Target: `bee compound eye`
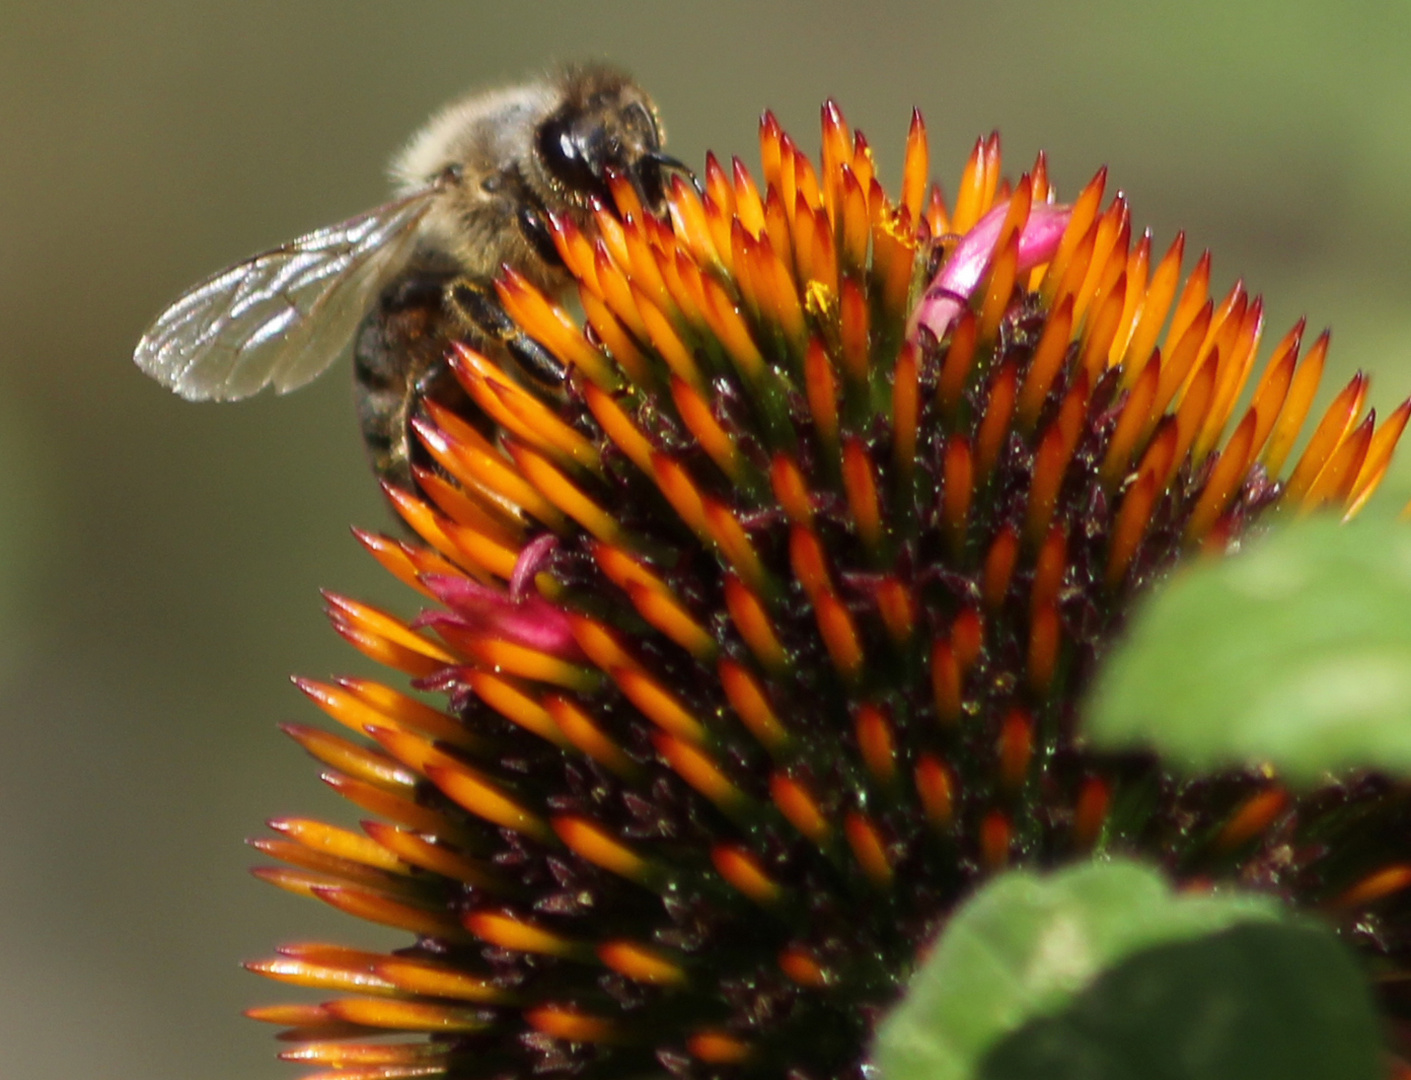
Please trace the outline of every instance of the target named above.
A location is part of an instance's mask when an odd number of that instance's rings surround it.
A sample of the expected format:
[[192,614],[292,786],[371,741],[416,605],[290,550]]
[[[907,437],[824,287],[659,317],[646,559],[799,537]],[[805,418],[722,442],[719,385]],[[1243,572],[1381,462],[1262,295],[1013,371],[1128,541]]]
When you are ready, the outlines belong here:
[[537,146],[542,164],[551,175],[571,191],[606,196],[607,191],[604,179],[604,171],[607,161],[605,134],[601,125],[588,122],[587,118],[560,111],[542,123],[537,133]]

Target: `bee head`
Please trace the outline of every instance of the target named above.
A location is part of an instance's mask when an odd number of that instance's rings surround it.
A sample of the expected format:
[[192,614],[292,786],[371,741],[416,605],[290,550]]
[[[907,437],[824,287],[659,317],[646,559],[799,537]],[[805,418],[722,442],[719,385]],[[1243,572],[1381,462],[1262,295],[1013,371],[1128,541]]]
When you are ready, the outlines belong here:
[[663,134],[654,104],[644,91],[626,75],[609,68],[594,66],[569,69],[562,74],[562,96],[559,105],[540,122],[535,133],[536,159],[552,184],[571,201],[584,203],[593,196],[610,202],[607,180],[610,171],[619,171],[633,180],[652,209],[659,209],[664,195],[661,171]]
[[645,208],[659,216],[666,212],[667,179],[672,170],[691,175],[685,166],[662,154],[663,132],[651,99],[628,75],[600,64],[564,68],[521,85],[470,95],[438,112],[395,160],[392,171],[403,194],[432,191],[437,203],[421,223],[422,259],[438,256],[473,277],[490,279],[507,263],[547,290],[559,289],[567,282],[549,225],[552,214],[564,214],[586,228],[596,202],[613,205],[610,183],[619,174],[634,185]]

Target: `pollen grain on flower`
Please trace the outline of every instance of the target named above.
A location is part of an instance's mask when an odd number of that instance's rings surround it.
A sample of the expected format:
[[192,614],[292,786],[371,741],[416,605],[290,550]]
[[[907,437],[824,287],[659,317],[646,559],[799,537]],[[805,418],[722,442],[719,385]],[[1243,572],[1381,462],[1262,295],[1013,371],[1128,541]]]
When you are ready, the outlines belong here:
[[1159,255],[1100,172],[1070,204],[1058,201],[1043,158],[1014,182],[1004,178],[998,136],[979,140],[950,202],[928,179],[926,126],[913,115],[898,196],[884,192],[868,144],[829,102],[817,165],[767,113],[760,127],[762,177],[709,156],[699,189],[676,174],[658,217],[621,181],[590,231],[556,217],[551,230],[581,301],[582,319],[510,271],[496,286],[509,317],[569,369],[554,390],[461,347],[452,362],[476,415],[428,403],[414,429],[435,464],[387,494],[416,540],[357,532],[371,555],[431,606],[410,620],[327,593],[334,628],[358,649],[411,681],[403,690],[359,678],[297,683],[345,732],[288,725],[334,789],[372,817],[361,834],[302,819],[281,818],[256,846],[285,865],[258,871],[271,883],[412,936],[391,953],[297,943],[251,969],[331,995],[326,1002],[251,1010],[286,1029],[284,1057],[341,1080],[518,1075],[859,1078],[872,1029],[955,904],[1006,864],[1052,865],[1099,849],[1143,852],[1190,884],[1234,878],[1327,913],[1380,964],[1405,972],[1411,858],[1401,803],[1370,778],[1295,797],[1263,772],[1179,782],[1145,758],[1098,758],[1074,741],[1079,696],[1133,599],[1188,554],[1225,551],[1274,512],[1358,511],[1383,477],[1411,404],[1377,424],[1360,374],[1332,401],[1297,456],[1329,343],[1295,326],[1260,364],[1264,305],[1241,284],[1212,297],[1208,255],[1182,283],[1183,236]]

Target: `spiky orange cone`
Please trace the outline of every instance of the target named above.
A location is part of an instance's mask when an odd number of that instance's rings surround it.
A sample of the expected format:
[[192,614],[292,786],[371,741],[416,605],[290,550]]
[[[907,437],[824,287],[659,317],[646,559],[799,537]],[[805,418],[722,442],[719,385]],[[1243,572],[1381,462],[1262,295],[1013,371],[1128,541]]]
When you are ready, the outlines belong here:
[[1181,284],[1182,237],[1157,259],[1100,173],[1070,206],[1055,203],[1042,159],[1014,184],[1002,180],[998,138],[977,143],[951,207],[928,184],[925,128],[914,118],[899,199],[883,194],[866,143],[829,103],[817,169],[767,114],[761,128],[763,183],[709,158],[701,194],[677,177],[663,220],[644,213],[625,183],[591,235],[556,221],[558,249],[577,282],[585,323],[509,274],[498,287],[513,320],[567,367],[565,386],[551,392],[464,349],[454,359],[478,423],[433,406],[418,432],[439,469],[418,474],[421,496],[388,492],[421,543],[359,533],[371,553],[434,606],[412,622],[332,595],[333,624],[357,648],[448,699],[444,708],[362,679],[299,683],[351,736],[291,726],[336,789],[372,816],[362,834],[288,818],[256,845],[287,864],[268,880],[415,937],[393,954],[296,944],[252,968],[332,995],[326,1003],[254,1010],[288,1029],[286,1058],[315,1066],[319,1078],[641,1075],[859,1077],[872,1027],[959,899],[1006,864],[1053,864],[1103,848],[1143,852],[1190,884],[1230,877],[1329,913],[1358,945],[1403,971],[1411,846],[1403,804],[1375,779],[1295,798],[1262,772],[1180,783],[1148,760],[1095,758],[1073,743],[1076,701],[1133,598],[1188,552],[1225,550],[1272,510],[1358,509],[1383,475],[1409,406],[1375,426],[1361,374],[1333,401],[1292,469],[1284,469],[1319,384],[1327,335],[1303,352],[1301,323],[1274,347],[1245,410],[1238,408],[1261,342],[1262,304],[1240,286],[1212,299],[1207,256]]

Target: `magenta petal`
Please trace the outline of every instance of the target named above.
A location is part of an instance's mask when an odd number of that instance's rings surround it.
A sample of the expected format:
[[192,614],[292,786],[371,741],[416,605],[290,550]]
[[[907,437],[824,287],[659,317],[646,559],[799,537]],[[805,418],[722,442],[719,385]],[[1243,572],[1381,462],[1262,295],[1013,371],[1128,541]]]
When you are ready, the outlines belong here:
[[465,614],[472,614],[482,610],[493,610],[510,602],[505,593],[468,578],[452,575],[427,574],[421,578],[438,600]]
[[445,612],[426,612],[416,622],[420,625],[452,624],[477,633],[484,633],[565,659],[581,660],[582,654],[573,635],[567,613],[533,592],[517,600],[504,592],[458,576],[427,574],[422,580],[435,597],[452,610]]
[[[907,340],[914,340],[920,327],[925,327],[940,341],[958,315],[969,304],[976,289],[987,273],[1009,208],[1008,199],[993,206],[960,241],[925,292],[908,320]],[[1032,207],[1027,221],[1019,232],[1017,269],[1022,272],[1051,259],[1055,253],[1071,215],[1071,206],[1040,204]]]
[[525,545],[516,561],[509,584],[510,595],[517,600],[524,596],[534,577],[547,563],[550,555],[557,545],[557,537],[552,533],[546,532]]
[[1009,208],[1009,200],[1004,200],[993,206],[959,242],[951,256],[941,269],[932,285],[968,299],[983,277],[991,261],[997,241]]
[[1028,220],[1019,235],[1018,260],[1018,271],[1026,271],[1051,260],[1057,251],[1072,214],[1072,207],[1067,205],[1039,204],[1031,208]]

